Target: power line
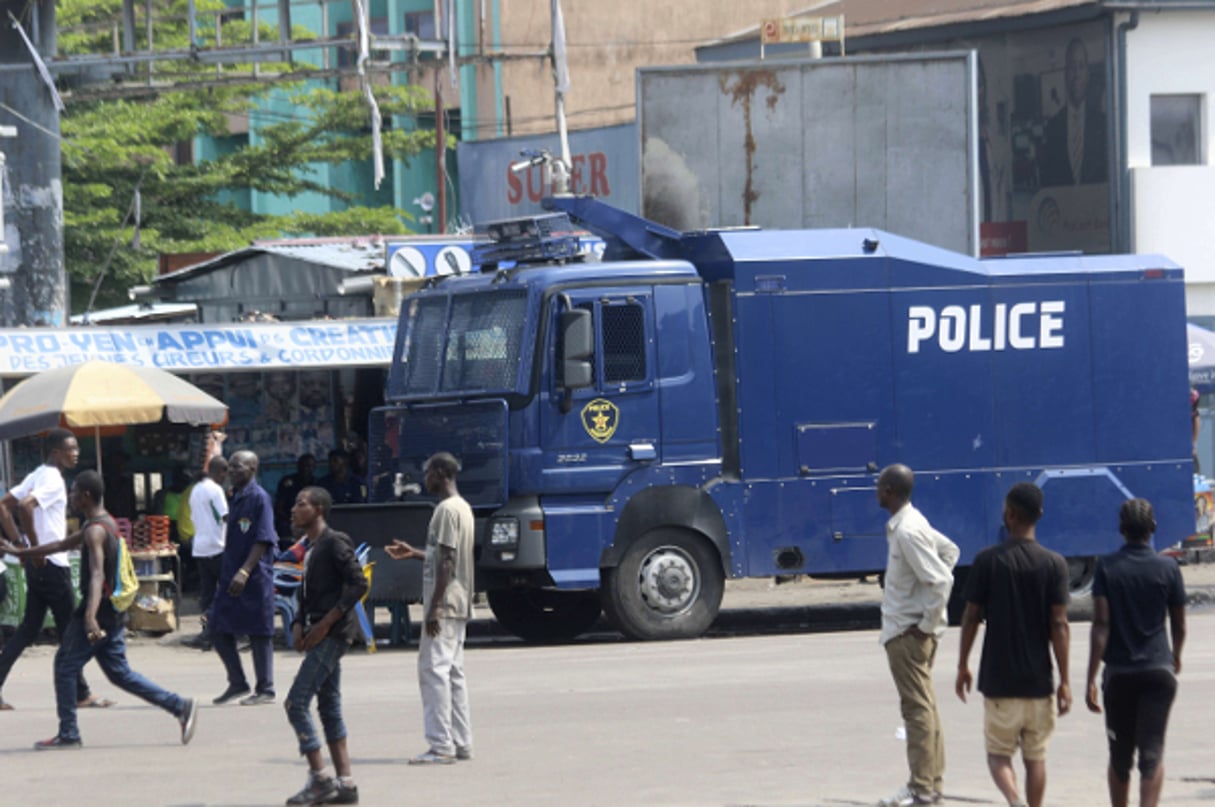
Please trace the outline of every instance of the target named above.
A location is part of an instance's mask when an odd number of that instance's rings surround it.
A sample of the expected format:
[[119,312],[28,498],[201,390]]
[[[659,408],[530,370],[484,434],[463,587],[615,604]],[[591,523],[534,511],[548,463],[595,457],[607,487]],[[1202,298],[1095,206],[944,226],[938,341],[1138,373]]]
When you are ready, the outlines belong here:
[[0,101],[0,107],[19,119],[51,137],[62,142],[63,138],[59,134],[48,129],[4,103]]

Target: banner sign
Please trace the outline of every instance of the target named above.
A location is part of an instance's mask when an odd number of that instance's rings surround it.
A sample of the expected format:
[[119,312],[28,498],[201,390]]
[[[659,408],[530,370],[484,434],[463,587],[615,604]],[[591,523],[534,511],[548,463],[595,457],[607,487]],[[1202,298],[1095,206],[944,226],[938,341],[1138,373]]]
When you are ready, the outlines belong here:
[[282,368],[387,366],[392,357],[398,323],[392,319],[360,319],[356,320],[318,320],[275,323],[208,325],[191,324],[84,327],[64,329],[0,329],[0,376],[25,376],[44,370],[96,360],[139,366],[153,366],[175,372],[248,370]]
[[[533,165],[515,173],[510,167],[521,159],[521,152],[545,149],[555,155],[560,155],[560,144],[556,133],[478,141],[464,141],[457,144],[462,214],[477,228],[487,222],[542,213],[541,200],[551,192],[545,187],[543,166]],[[569,132],[571,159],[570,190],[576,194],[590,194],[628,212],[637,212],[640,199],[639,187],[638,138],[636,125],[631,123]]]

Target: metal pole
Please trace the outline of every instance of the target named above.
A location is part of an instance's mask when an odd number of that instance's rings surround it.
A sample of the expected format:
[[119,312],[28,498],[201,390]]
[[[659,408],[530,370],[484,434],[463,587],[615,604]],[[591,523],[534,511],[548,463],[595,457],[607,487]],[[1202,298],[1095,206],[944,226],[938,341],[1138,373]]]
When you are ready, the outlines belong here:
[[[38,31],[41,36],[30,40],[43,58],[48,59],[56,52],[55,3],[29,3],[25,0],[0,0],[0,66],[6,67],[4,83],[0,84],[0,98],[22,118],[0,108],[0,126],[18,126],[20,136],[4,144],[8,155],[6,184],[9,190],[4,196],[6,227],[0,238],[4,239],[9,251],[0,257],[0,273],[12,278],[11,297],[16,325],[65,325],[69,291],[64,267],[63,228],[59,118],[50,93],[36,69],[31,55],[9,18],[10,13],[20,21],[27,32]],[[33,15],[41,18],[37,26],[30,23]]]
[[[145,5],[145,32],[147,51],[151,56],[154,52],[153,0],[146,0]],[[149,86],[153,84],[153,75],[155,72],[155,61],[149,60],[147,64],[147,82]]]
[[128,54],[134,53],[135,49],[135,15],[134,0],[123,0],[121,17],[122,35],[122,52]]
[[569,174],[572,163],[570,151],[565,110],[564,97],[568,80],[568,70],[563,17],[558,0],[550,0],[550,8],[553,43],[555,93],[555,112],[561,153],[560,164],[555,172],[552,171],[553,166],[549,165],[551,186],[548,191],[556,196],[569,193]]
[[446,193],[445,142],[446,138],[442,92],[440,78],[440,71],[435,69],[435,119],[436,141],[436,170],[438,233],[442,234],[446,232]]
[[[291,21],[290,0],[277,0],[279,40],[280,44],[288,44],[291,40]],[[288,63],[293,63],[293,56],[291,50],[284,50],[282,60]]]
[[[257,0],[254,0],[251,5],[252,42],[255,47],[259,44],[260,39],[259,22],[259,4]],[[256,79],[260,75],[258,62],[253,61],[253,75]]]

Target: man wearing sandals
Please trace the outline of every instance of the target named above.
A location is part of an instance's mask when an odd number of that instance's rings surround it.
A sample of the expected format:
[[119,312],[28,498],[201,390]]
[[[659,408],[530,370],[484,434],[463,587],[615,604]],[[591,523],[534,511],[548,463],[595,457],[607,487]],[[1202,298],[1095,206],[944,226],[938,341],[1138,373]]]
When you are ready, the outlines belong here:
[[[44,463],[0,499],[0,529],[7,540],[18,546],[26,544],[22,532],[31,546],[64,540],[66,530],[67,492],[63,473],[76,466],[80,454],[76,438],[67,429],[52,429],[43,440]],[[11,669],[26,648],[35,641],[42,629],[48,609],[52,613],[58,635],[62,637],[68,625],[75,603],[71,585],[70,564],[66,550],[24,563],[27,597],[23,620],[0,652],[0,688],[4,684]],[[109,707],[113,702],[93,696],[82,673],[77,680],[78,707]],[[12,706],[0,698],[0,710],[12,710]]]

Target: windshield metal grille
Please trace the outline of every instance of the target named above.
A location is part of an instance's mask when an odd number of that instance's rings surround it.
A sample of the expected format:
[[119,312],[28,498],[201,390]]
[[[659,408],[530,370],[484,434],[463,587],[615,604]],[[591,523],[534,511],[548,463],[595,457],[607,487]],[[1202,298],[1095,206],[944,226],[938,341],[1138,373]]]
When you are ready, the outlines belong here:
[[443,366],[442,391],[512,390],[515,386],[519,367],[520,346],[526,309],[526,296],[521,293],[500,293],[492,295],[472,295],[454,298]]
[[404,349],[404,390],[405,394],[427,393],[434,390],[438,377],[445,333],[447,302],[447,297],[434,297],[415,300],[411,304],[414,308]]

